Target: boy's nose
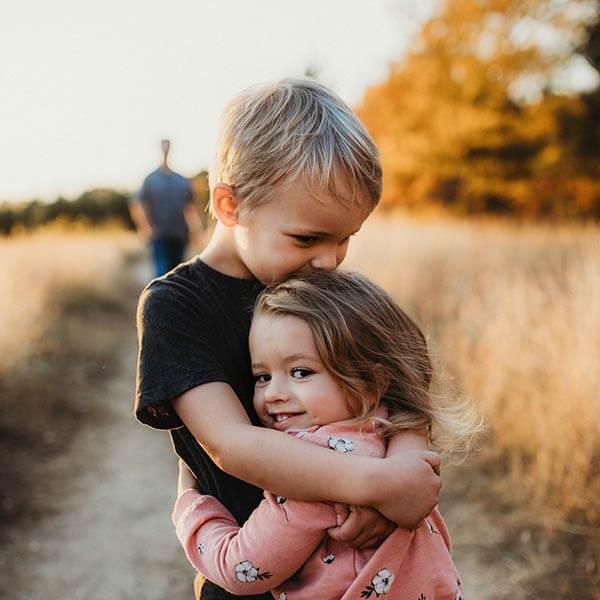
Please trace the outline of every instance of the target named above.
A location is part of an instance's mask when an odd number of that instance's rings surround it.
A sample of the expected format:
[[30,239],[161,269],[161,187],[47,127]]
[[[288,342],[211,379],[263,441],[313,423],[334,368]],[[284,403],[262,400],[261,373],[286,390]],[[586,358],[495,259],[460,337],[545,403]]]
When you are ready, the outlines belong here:
[[336,269],[338,265],[338,258],[335,252],[323,254],[313,258],[310,263],[313,269],[321,270],[325,270],[327,271]]

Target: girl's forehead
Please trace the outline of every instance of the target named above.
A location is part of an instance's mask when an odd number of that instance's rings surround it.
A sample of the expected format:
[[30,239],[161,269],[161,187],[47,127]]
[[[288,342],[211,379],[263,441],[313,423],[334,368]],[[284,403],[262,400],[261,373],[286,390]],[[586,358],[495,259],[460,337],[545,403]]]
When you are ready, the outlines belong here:
[[302,336],[307,333],[312,336],[311,330],[307,323],[298,317],[292,315],[282,314],[277,314],[258,312],[254,317],[252,321],[251,332],[255,336],[271,334],[275,335],[282,330],[286,330],[291,331]]
[[270,357],[276,357],[285,359],[295,356],[300,353],[312,356],[318,356],[312,332],[308,324],[301,319],[291,315],[276,315],[260,313],[254,317],[250,332],[250,349],[253,360],[263,360]]

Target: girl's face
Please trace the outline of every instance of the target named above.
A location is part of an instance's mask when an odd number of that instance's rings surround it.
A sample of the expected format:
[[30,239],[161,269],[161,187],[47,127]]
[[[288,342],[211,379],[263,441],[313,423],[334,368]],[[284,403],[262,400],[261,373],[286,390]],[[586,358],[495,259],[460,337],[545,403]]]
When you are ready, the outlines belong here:
[[325,368],[320,358],[309,326],[301,319],[291,316],[256,315],[252,323],[249,341],[253,373],[255,378],[254,407],[263,425],[282,431],[293,429],[304,429],[316,425],[323,425],[352,418],[346,399],[346,395],[338,383]]

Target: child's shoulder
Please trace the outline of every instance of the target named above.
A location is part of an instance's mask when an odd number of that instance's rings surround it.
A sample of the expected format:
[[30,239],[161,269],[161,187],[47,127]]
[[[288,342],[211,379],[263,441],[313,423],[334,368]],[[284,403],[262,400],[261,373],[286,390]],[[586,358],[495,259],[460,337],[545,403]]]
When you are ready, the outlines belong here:
[[248,298],[254,299],[260,290],[260,284],[254,280],[243,280],[229,276],[212,269],[197,256],[192,259],[179,265],[168,273],[151,281],[142,291],[141,299],[145,304],[156,305],[161,307],[179,302],[186,304],[190,302],[196,306],[208,305],[213,306],[224,298],[235,304],[238,299],[244,303]]

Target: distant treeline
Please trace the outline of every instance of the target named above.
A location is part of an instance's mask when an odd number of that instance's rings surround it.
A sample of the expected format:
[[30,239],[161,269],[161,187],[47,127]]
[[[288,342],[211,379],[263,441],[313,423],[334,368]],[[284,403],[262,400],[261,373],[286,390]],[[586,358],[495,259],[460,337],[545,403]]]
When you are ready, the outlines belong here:
[[[535,3],[518,0],[441,0],[439,12],[426,22],[404,58],[391,65],[387,80],[370,88],[358,110],[381,151],[384,176],[383,206],[419,210],[440,209],[461,214],[492,213],[534,219],[600,219],[600,87],[581,93],[566,93],[560,79],[570,64],[587,62],[589,71],[600,81],[600,0],[541,0]],[[542,43],[549,35],[554,44]]]
[[[83,193],[75,199],[68,199],[61,197],[52,202],[45,202],[38,200],[16,203],[5,203],[0,206],[0,235],[7,235],[19,229],[29,230],[59,220],[69,222],[84,222],[92,226],[108,224],[116,224],[129,229],[134,229],[128,209],[128,202],[131,197],[131,193],[125,190],[98,188]],[[208,216],[204,209],[208,200],[207,172],[203,171],[191,179],[195,195],[195,200],[202,218],[207,222]]]

